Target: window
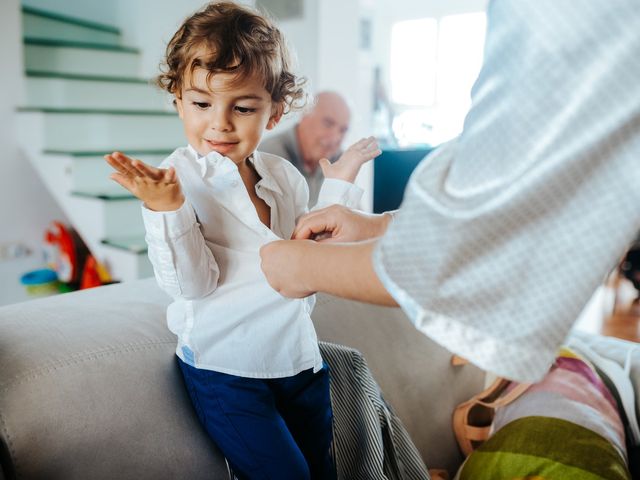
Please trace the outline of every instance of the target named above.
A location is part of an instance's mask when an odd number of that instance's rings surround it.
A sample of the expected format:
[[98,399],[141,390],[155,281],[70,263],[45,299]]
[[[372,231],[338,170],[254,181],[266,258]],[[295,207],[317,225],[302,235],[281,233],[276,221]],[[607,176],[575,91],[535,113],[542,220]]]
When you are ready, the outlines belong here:
[[392,101],[397,104],[420,106],[428,106],[433,104],[435,99],[435,77],[438,27],[436,19],[422,19],[397,23],[392,27],[391,66]]
[[455,137],[462,129],[464,118],[470,106],[470,90],[481,68],[486,24],[485,12],[470,13],[445,16],[439,19],[431,18],[399,22],[392,27],[391,53],[391,96],[394,108],[393,131],[400,146],[423,144],[435,145]]

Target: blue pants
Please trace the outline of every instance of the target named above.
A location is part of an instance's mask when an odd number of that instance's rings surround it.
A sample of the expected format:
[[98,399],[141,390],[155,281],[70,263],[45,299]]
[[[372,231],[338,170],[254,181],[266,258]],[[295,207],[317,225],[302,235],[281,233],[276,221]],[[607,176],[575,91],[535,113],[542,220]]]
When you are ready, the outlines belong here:
[[330,402],[328,365],[324,364],[322,369],[314,374],[312,369],[304,371],[292,377],[272,379],[260,379],[246,378],[192,367],[178,359],[190,397],[201,422],[227,459],[239,479],[277,479],[282,480],[329,479],[334,480],[336,476],[331,453],[333,416]]

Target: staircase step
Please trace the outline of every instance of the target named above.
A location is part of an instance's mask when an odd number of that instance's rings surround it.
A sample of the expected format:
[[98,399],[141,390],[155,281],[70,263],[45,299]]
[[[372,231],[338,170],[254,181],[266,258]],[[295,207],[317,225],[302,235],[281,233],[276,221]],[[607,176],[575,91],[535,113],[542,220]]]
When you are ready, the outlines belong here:
[[89,231],[93,232],[97,238],[118,238],[124,236],[139,236],[144,234],[144,227],[141,212],[141,202],[123,189],[124,194],[118,195],[114,194],[109,195],[104,192],[71,192],[76,210],[74,214],[77,220],[90,227]]
[[170,96],[144,80],[115,78],[92,76],[66,75],[57,73],[47,75],[42,73],[31,74],[27,72],[26,83],[26,107],[49,108],[137,109],[144,110],[174,110]]
[[143,235],[138,236],[106,238],[102,240],[102,244],[107,245],[136,254],[146,254],[148,250],[147,244]]
[[[71,188],[75,191],[111,191],[117,184],[108,177],[114,172],[112,167],[106,163],[103,156],[118,149],[114,149],[101,151],[64,151],[48,150],[43,153],[50,155],[65,155],[71,157]],[[150,150],[132,149],[125,152],[127,155],[140,160],[150,165],[157,166],[167,157],[172,153],[172,150]]]
[[117,281],[128,281],[153,276],[153,270],[147,255],[146,251],[135,252],[112,245],[105,239],[105,243],[98,246],[93,253],[106,268],[112,278]]
[[25,75],[29,77],[36,77],[55,78],[75,80],[100,81],[127,82],[125,83],[139,83],[152,86],[153,82],[151,79],[146,79],[135,77],[126,77],[122,76],[118,77],[112,76],[97,75],[74,73],[65,73],[48,71],[42,70],[32,69],[26,71]]
[[23,33],[25,37],[40,39],[50,39],[82,41],[110,45],[118,45],[121,40],[121,33],[117,28],[56,13],[30,7],[22,6],[22,17]]
[[153,269],[147,255],[148,248],[143,234],[138,236],[118,237],[105,238],[101,242],[105,249],[108,249],[110,262],[109,269],[111,275],[115,278],[122,279],[123,277],[127,279],[143,278],[153,276]]
[[101,245],[95,248],[96,257],[102,262],[107,269],[114,280],[126,281],[153,276],[153,270],[146,252],[146,245],[144,241],[144,237],[140,235],[139,240],[143,243],[138,246],[145,245],[145,250],[135,251],[130,250],[121,246],[121,240],[104,239]]
[[111,182],[115,185],[112,187],[97,189],[75,189],[70,192],[74,196],[105,200],[127,200],[136,198],[132,194],[125,189],[114,182]]
[[[68,155],[74,157],[81,158],[102,157],[117,150],[112,148],[113,149],[91,150],[45,150],[44,154]],[[142,158],[146,156],[155,156],[166,157],[174,150],[162,149],[153,149],[131,148],[126,153],[137,158]]]
[[24,148],[40,152],[46,150],[72,150],[105,151],[116,146],[118,150],[149,149],[172,150],[185,143],[182,126],[177,114],[171,112],[146,110],[133,111],[115,110],[32,108],[20,108],[18,116],[19,130]]
[[24,64],[27,71],[33,70],[60,73],[87,75],[98,75],[110,77],[134,77],[138,76],[140,55],[139,51],[135,49],[113,45],[106,45],[94,42],[61,41],[50,39],[36,39],[24,38]]
[[[84,196],[70,194],[71,187],[71,168],[74,157],[70,156],[70,151],[53,151],[44,154],[40,151],[25,150],[26,155],[44,184],[97,259],[107,266],[114,279],[121,280],[130,280],[152,275],[151,268],[145,256],[110,247],[101,243],[102,238],[130,236],[144,236],[144,229],[140,209],[140,203],[137,199],[105,200],[99,198],[87,189]],[[86,153],[99,154],[102,152],[93,152],[71,151],[78,154]],[[119,186],[112,182],[111,191]]]
[[35,38],[23,37],[23,43],[28,46],[53,47],[83,49],[91,51],[95,53],[95,51],[109,51],[127,53],[138,54],[141,52],[137,48],[118,45],[110,45],[89,41],[64,40],[52,38]]

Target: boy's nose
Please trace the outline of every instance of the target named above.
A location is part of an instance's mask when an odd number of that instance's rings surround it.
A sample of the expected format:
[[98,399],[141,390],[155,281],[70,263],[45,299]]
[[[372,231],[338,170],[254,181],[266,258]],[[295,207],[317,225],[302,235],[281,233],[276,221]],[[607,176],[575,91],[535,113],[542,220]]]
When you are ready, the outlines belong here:
[[231,129],[231,123],[229,118],[226,112],[220,111],[213,111],[212,116],[210,121],[210,125],[213,130],[220,131],[227,131]]

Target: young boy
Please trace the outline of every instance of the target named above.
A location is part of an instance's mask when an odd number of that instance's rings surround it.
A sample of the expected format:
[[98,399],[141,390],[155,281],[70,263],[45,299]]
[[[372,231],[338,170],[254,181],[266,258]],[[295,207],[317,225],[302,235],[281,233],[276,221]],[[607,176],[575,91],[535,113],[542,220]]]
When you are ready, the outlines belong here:
[[[111,177],[144,202],[142,209],[150,257],[158,284],[175,299],[168,309],[168,326],[178,337],[177,356],[192,402],[206,430],[223,452],[238,477],[279,479],[336,478],[331,456],[332,426],[328,369],[322,360],[310,315],[314,299],[288,300],[270,288],[260,269],[259,248],[266,243],[291,236],[297,220],[306,210],[308,190],[305,180],[292,164],[278,157],[255,151],[264,131],[274,128],[282,116],[305,97],[300,80],[290,72],[290,62],[282,35],[270,21],[243,6],[227,2],[209,4],[184,22],[167,46],[166,72],[159,76],[159,84],[173,95],[189,145],[176,150],[157,169],[117,152],[104,157],[117,172]],[[380,152],[371,137],[354,144],[335,164],[322,163],[326,179],[317,207],[334,203],[355,206],[363,192],[351,183],[362,165]]]

